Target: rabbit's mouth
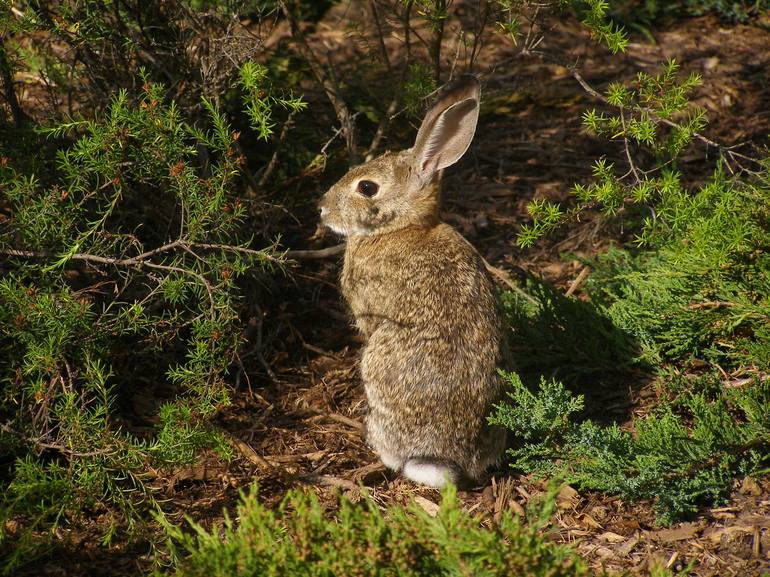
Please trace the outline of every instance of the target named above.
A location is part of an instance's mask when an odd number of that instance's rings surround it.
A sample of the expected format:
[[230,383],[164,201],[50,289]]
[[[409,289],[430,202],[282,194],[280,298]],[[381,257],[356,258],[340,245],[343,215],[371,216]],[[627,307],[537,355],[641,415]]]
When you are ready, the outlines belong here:
[[322,218],[321,223],[335,233],[345,238],[353,236],[370,236],[373,232],[368,229],[360,227],[345,227],[332,222],[328,222],[323,219]]

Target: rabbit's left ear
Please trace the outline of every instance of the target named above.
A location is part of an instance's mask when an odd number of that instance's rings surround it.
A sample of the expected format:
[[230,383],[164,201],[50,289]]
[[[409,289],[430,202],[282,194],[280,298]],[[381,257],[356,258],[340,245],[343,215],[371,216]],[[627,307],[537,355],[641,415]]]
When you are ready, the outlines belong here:
[[474,136],[479,114],[480,88],[478,81],[471,75],[461,76],[457,82],[447,87],[443,94],[427,113],[419,130],[413,150],[414,167],[422,183],[428,182],[436,172],[457,162],[467,150]]

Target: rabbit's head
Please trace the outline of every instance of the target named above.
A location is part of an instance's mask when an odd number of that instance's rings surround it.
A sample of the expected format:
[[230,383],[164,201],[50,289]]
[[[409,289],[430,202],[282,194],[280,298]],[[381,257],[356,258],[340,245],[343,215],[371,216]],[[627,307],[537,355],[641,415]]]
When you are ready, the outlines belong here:
[[471,76],[462,76],[459,80],[447,86],[426,114],[412,148],[396,153],[388,152],[364,164],[354,167],[325,194],[320,203],[322,223],[343,236],[365,236],[385,233],[416,225],[421,226],[434,224],[438,218],[438,172],[459,160],[468,148],[475,132],[479,111],[480,88],[477,80]]

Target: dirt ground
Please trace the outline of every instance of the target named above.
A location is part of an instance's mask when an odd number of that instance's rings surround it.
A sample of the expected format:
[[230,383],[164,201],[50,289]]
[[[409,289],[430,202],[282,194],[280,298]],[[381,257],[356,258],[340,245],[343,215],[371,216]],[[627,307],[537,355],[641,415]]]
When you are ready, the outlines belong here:
[[[459,229],[492,264],[507,271],[514,280],[525,274],[543,278],[565,291],[583,269],[577,261],[561,254],[592,255],[623,233],[594,222],[581,223],[526,251],[516,247],[517,228],[527,220],[526,203],[536,195],[564,201],[572,184],[589,178],[591,160],[604,155],[621,163],[620,148],[584,133],[579,117],[586,108],[602,105],[581,87],[565,64],[576,64],[587,81],[599,91],[610,81],[631,80],[638,71],[653,71],[668,58],[676,58],[684,72],[699,72],[705,79],[694,100],[710,113],[706,136],[725,145],[767,144],[770,131],[770,32],[757,26],[726,24],[713,17],[682,20],[653,32],[655,42],[642,35],[633,38],[627,54],[617,59],[595,43],[579,23],[567,17],[548,22],[551,29],[537,49],[546,56],[527,55],[500,37],[490,41],[477,65],[485,81],[484,104],[477,138],[467,158],[446,174],[444,218]],[[360,481],[379,504],[406,503],[415,498],[429,510],[439,499],[438,493],[387,473],[360,437],[365,403],[356,365],[361,344],[336,288],[341,257],[298,261],[284,306],[264,311],[264,322],[286,327],[264,360],[273,375],[252,354],[231,406],[220,417],[220,425],[233,437],[241,455],[225,466],[215,460],[172,472],[164,481],[166,495],[174,509],[210,526],[222,520],[222,510],[234,508],[238,490],[257,480],[263,501],[276,504],[288,488],[306,484],[330,505],[337,490],[354,500],[360,497]],[[593,566],[645,576],[655,562],[678,570],[692,563],[696,577],[757,576],[770,571],[770,480],[737,483],[727,505],[701,511],[693,520],[665,528],[657,526],[650,505],[563,488],[549,536],[556,541],[570,544]],[[87,533],[70,536],[71,544],[30,574],[59,575],[137,574],[147,567],[151,552],[141,545],[119,546],[108,552],[90,544],[98,540]],[[465,506],[490,522],[505,508],[522,513],[529,500],[545,490],[540,482],[503,471],[484,486],[460,493]],[[615,383],[625,400],[612,406],[620,423],[645,412],[656,395],[649,383]],[[356,16],[333,9],[315,31],[313,41],[353,54],[361,48],[339,35],[339,20]],[[301,219],[304,224],[286,233],[292,248],[318,248],[336,243],[334,238],[313,239],[314,223]],[[685,169],[698,179],[717,152],[697,143],[686,158]],[[619,391],[605,390],[588,393],[588,402],[605,408]]]

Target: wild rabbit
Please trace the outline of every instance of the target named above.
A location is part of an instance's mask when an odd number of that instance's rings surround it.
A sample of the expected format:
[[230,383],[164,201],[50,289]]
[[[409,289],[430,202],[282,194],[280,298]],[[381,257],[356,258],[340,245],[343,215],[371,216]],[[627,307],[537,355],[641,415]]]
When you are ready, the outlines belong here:
[[479,254],[459,233],[439,220],[439,171],[459,160],[471,144],[479,113],[480,88],[476,79],[467,75],[445,89],[425,116],[412,149],[388,153],[352,169],[323,196],[320,205],[322,223],[348,239],[340,281],[343,293],[367,342],[362,354],[361,373],[370,411],[366,419],[367,440],[384,464],[416,482],[436,487],[452,482],[479,481],[488,466],[498,461],[506,442],[503,430],[486,423],[492,405],[500,399],[503,385],[496,371],[503,358],[503,331],[496,290]]

